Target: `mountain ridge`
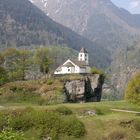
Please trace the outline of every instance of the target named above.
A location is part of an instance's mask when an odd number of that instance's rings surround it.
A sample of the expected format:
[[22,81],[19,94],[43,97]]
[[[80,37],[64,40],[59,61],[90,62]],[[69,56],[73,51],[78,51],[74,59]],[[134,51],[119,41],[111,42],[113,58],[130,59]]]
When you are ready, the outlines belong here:
[[[94,42],[96,42],[102,46],[104,46],[112,52],[115,49],[119,47],[125,47],[133,42],[135,37],[135,34],[139,34],[140,28],[140,15],[133,15],[131,14],[127,11],[116,6],[109,0],[89,0],[87,1],[83,0],[77,1],[79,0],[70,0],[72,1],[66,0],[34,0],[34,2],[33,3],[43,11],[50,17],[57,22],[71,29],[77,33],[85,37]],[[133,22],[133,19],[135,19],[135,22]]]
[[66,45],[78,51],[79,51],[81,47],[86,47],[89,51],[94,60],[94,64],[100,67],[105,67],[106,64],[110,61],[108,57],[108,51],[100,47],[99,46],[98,44],[94,43],[87,39],[79,35],[67,28],[55,22],[50,18],[48,17],[40,10],[30,2],[27,0],[21,0],[23,1],[15,0],[1,0],[0,3],[0,12],[2,16],[0,18],[0,33],[1,37],[0,41],[1,47],[2,49],[5,44],[6,47],[13,46],[21,46],[42,45]]

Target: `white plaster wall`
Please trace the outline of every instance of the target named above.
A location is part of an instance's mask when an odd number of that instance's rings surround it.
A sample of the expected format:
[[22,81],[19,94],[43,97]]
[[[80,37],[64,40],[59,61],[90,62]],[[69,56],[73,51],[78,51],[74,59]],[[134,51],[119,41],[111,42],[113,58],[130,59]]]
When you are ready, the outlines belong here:
[[[65,74],[78,73],[90,73],[90,67],[84,68],[80,68],[77,66],[73,67],[68,67],[70,68],[66,67],[62,67],[62,71],[57,72],[56,70],[54,73],[55,74]],[[67,70],[70,69],[70,71]]]
[[80,73],[86,73],[86,68],[80,68]]
[[[58,72],[56,71],[55,70],[54,74],[68,74],[75,73],[75,67],[66,67],[62,66],[62,70]],[[70,71],[68,71],[69,68]]]
[[91,68],[88,66],[86,69],[86,73],[91,73]]
[[[74,64],[71,60],[67,60],[63,65],[64,65],[69,62],[70,62],[76,67],[68,67],[70,68],[63,66],[61,67],[61,71],[56,72],[58,71],[57,70],[53,73],[56,74],[65,74],[78,73],[90,73],[90,67],[82,68],[81,68]],[[70,69],[70,71],[67,70]]]
[[79,53],[78,60],[81,61],[85,61],[88,65],[89,61],[88,53]]

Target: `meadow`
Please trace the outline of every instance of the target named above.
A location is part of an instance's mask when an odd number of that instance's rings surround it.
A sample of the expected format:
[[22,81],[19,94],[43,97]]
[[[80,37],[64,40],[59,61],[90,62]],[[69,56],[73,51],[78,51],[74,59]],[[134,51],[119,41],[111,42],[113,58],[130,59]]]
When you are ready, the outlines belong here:
[[[26,103],[10,103],[2,104],[1,108],[1,112],[13,112],[20,113],[25,111],[29,115],[34,109],[34,113],[30,115],[32,116],[36,112],[40,112],[41,110],[41,113],[46,112],[53,113],[55,114],[46,114],[53,117],[49,120],[52,122],[51,127],[54,131],[55,132],[51,132],[51,136],[55,134],[54,140],[60,139],[61,140],[140,140],[140,106],[131,104],[125,101],[105,101],[107,102],[92,103],[70,104],[47,105],[43,105],[41,106],[36,104]],[[37,128],[34,124],[33,126],[22,129],[27,140],[28,139],[35,140],[39,140],[40,138],[40,134],[42,134],[40,127],[40,126],[44,127],[44,125],[42,125],[36,121]],[[9,125],[12,127],[14,126],[15,130],[21,127],[17,127],[22,120],[19,121],[14,118],[15,120]],[[30,120],[23,118],[25,124]],[[111,109],[115,109],[124,110],[122,111],[115,111]],[[55,119],[58,120],[60,119],[60,122],[58,124],[58,121],[54,121]],[[59,130],[58,132],[57,129],[53,129],[53,127],[57,128],[58,126]],[[65,124],[65,127],[61,126],[60,124]],[[59,129],[60,125],[63,129],[61,130]],[[136,111],[134,112],[125,112],[127,111]],[[61,123],[61,119],[62,119],[62,123]],[[64,120],[65,123],[63,123]],[[58,119],[57,117],[58,114]],[[39,120],[41,119],[40,117]],[[48,126],[48,121],[47,124]]]

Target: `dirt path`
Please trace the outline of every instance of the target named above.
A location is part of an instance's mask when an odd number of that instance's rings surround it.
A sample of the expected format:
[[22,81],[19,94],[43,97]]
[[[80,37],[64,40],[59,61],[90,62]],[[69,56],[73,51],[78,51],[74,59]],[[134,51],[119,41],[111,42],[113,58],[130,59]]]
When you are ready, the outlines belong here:
[[121,112],[129,113],[140,114],[140,112],[127,110],[115,109],[111,109],[112,111]]

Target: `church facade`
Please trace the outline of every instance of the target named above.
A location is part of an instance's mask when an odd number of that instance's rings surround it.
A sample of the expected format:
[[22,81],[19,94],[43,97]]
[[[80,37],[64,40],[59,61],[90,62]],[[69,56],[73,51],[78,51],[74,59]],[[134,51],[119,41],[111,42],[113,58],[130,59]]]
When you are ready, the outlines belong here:
[[60,66],[55,70],[54,74],[75,74],[90,73],[89,58],[89,56],[87,50],[84,48],[82,48],[79,53],[78,55],[78,59],[76,60],[69,59],[66,61]]

